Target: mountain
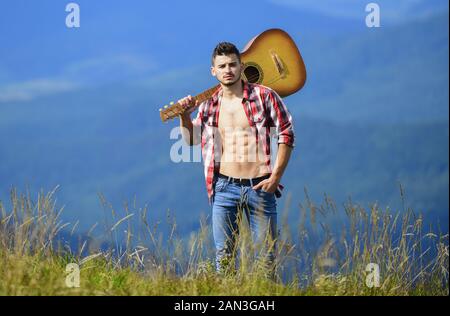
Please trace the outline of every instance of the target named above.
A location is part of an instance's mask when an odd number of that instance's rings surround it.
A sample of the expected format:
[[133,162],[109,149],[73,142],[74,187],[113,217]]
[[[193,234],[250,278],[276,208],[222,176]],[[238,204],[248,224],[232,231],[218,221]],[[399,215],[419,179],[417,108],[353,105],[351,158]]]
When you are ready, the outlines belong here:
[[[399,183],[405,188],[407,205],[448,226],[448,46],[448,12],[415,23],[355,32],[339,31],[331,36],[303,35],[298,31],[293,32],[294,38],[299,39],[308,70],[308,80],[302,92],[284,99],[293,114],[297,136],[296,147],[283,179],[286,189],[284,197],[278,204],[281,211],[291,195],[291,216],[295,217],[298,204],[304,201],[305,186],[313,200],[320,202],[326,192],[340,207],[348,198],[365,205],[375,202],[393,209],[402,209]],[[59,185],[57,205],[65,205],[63,219],[73,222],[80,220],[80,230],[87,230],[96,222],[103,222],[110,212],[102,207],[98,194],[103,194],[119,214],[124,215],[123,203],[128,202],[134,212],[147,205],[152,221],[164,221],[168,209],[174,214],[184,235],[197,228],[200,214],[209,214],[201,163],[173,163],[170,159],[170,150],[175,141],[168,136],[178,122],[160,123],[158,108],[187,94],[199,92],[215,84],[209,73],[208,64],[197,63],[197,56],[188,58],[174,63],[173,68],[144,72],[136,76],[119,76],[105,82],[108,72],[102,75],[93,61],[71,70],[74,78],[92,68],[89,84],[64,85],[63,76],[47,81],[29,82],[23,85],[0,85],[0,199],[7,202],[9,188],[13,186],[36,193],[42,188],[47,191]],[[105,44],[101,39],[96,47],[95,38],[79,34],[71,34],[99,49]],[[13,64],[20,63],[14,53],[29,55],[18,43],[7,62]],[[285,12],[293,29],[294,12]],[[172,25],[168,32],[156,35],[162,38],[176,29]],[[170,56],[183,54],[171,51],[165,62],[169,63]],[[55,57],[55,63],[62,63],[65,57]]]
[[306,38],[302,40],[302,53],[308,69],[307,84],[302,92],[289,98],[293,112],[330,120],[349,121],[380,122],[386,123],[430,121],[448,118],[449,80],[448,12],[425,20],[419,20],[391,28],[368,29],[364,32],[350,36],[342,35],[332,37]]

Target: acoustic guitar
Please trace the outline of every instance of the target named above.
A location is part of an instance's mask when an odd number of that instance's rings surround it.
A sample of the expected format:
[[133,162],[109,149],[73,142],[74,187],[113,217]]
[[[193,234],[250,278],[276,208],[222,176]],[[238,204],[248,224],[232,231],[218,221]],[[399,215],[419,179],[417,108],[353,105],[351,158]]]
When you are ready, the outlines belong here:
[[[274,89],[281,97],[285,97],[298,91],[304,86],[306,79],[306,69],[301,55],[295,43],[289,35],[284,31],[280,29],[269,29],[258,35],[248,42],[241,54],[241,60],[243,64],[242,79],[251,83],[257,83]],[[161,119],[163,122],[176,117],[185,111],[179,103],[172,103],[159,110]],[[199,104],[211,97],[221,85],[217,85],[193,97],[194,101],[198,100]]]

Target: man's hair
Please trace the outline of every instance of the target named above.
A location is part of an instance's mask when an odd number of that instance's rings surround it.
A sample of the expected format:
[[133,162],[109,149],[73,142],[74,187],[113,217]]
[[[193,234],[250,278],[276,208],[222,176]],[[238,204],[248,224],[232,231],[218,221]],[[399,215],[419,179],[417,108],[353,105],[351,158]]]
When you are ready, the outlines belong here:
[[227,42],[221,42],[214,48],[212,56],[212,63],[214,66],[214,61],[216,56],[221,55],[227,55],[236,54],[237,57],[240,63],[241,59],[240,53],[239,51],[234,44]]

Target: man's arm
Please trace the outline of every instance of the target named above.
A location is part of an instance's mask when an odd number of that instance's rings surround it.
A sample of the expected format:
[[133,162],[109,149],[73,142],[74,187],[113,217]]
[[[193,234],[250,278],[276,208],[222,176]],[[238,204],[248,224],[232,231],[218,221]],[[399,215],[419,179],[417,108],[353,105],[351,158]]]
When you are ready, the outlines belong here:
[[270,117],[276,128],[278,139],[278,150],[276,159],[272,173],[269,179],[264,180],[254,187],[252,188],[257,189],[262,188],[265,192],[274,193],[277,189],[282,176],[290,158],[291,153],[294,146],[294,140],[295,136],[292,121],[292,117],[283,101],[276,92],[273,91],[269,93],[265,99],[266,104],[269,109]]
[[279,183],[285,170],[290,158],[292,150],[292,147],[289,146],[285,144],[281,143],[278,147],[278,150],[276,159],[271,177]]
[[195,137],[194,128],[189,114],[187,115],[183,114],[179,116],[180,120],[180,127],[182,135],[183,138],[188,145],[191,146],[199,144],[199,140],[198,137]]
[[177,102],[185,108],[185,112],[179,116],[180,120],[180,127],[182,134],[182,136],[186,143],[190,146],[196,145],[200,143],[200,137],[196,130],[194,130],[194,126],[191,119],[191,114],[195,109],[198,104],[197,100],[194,104],[192,98],[190,95],[186,97]]

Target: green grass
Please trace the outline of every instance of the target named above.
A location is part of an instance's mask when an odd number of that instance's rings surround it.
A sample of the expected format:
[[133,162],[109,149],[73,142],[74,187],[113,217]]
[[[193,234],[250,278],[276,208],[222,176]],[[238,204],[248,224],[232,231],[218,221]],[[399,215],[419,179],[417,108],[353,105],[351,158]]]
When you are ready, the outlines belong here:
[[[186,241],[177,237],[175,219],[168,215],[168,222],[172,228],[166,239],[158,231],[158,224],[148,223],[146,208],[124,205],[123,217],[101,197],[103,204],[111,211],[112,223],[105,230],[104,238],[112,243],[109,249],[101,251],[98,245],[101,240],[81,241],[78,252],[74,253],[63,244],[54,242],[59,231],[63,229],[74,232],[78,224],[62,223],[59,218],[62,210],[57,210],[54,196],[55,191],[39,194],[35,203],[28,194],[18,194],[14,188],[11,192],[11,209],[7,211],[0,201],[0,295],[290,295],[448,295],[449,258],[448,235],[424,232],[422,217],[407,209],[394,215],[387,210],[380,210],[375,204],[368,210],[348,202],[341,213],[327,196],[323,205],[316,205],[307,198],[305,205],[300,205],[300,223],[294,231],[286,222],[287,214],[281,215],[281,233],[277,248],[277,279],[266,277],[264,261],[254,253],[262,250],[252,243],[244,219],[241,225],[234,258],[238,263],[237,268],[219,274],[214,271],[214,254],[209,227],[202,219],[200,229]],[[71,273],[65,271],[68,263],[77,263],[80,270],[80,287],[67,287],[66,280]],[[379,287],[367,287],[368,273],[365,269],[370,262],[378,264],[380,270]],[[332,225],[324,219],[334,217],[346,219],[341,222],[335,220]],[[139,221],[137,228],[131,223],[132,219]],[[304,268],[299,270],[300,262]]]
[[80,270],[80,288],[68,288],[65,283],[65,268],[67,261],[60,257],[46,258],[38,255],[32,256],[19,256],[2,254],[0,275],[2,280],[0,291],[0,295],[244,295],[298,295],[302,293],[294,286],[285,286],[260,278],[248,276],[242,278],[232,277],[219,277],[213,273],[206,273],[202,275],[177,277],[162,271],[148,274],[135,272],[128,268],[115,268],[107,261],[103,259],[95,259],[83,265]]

